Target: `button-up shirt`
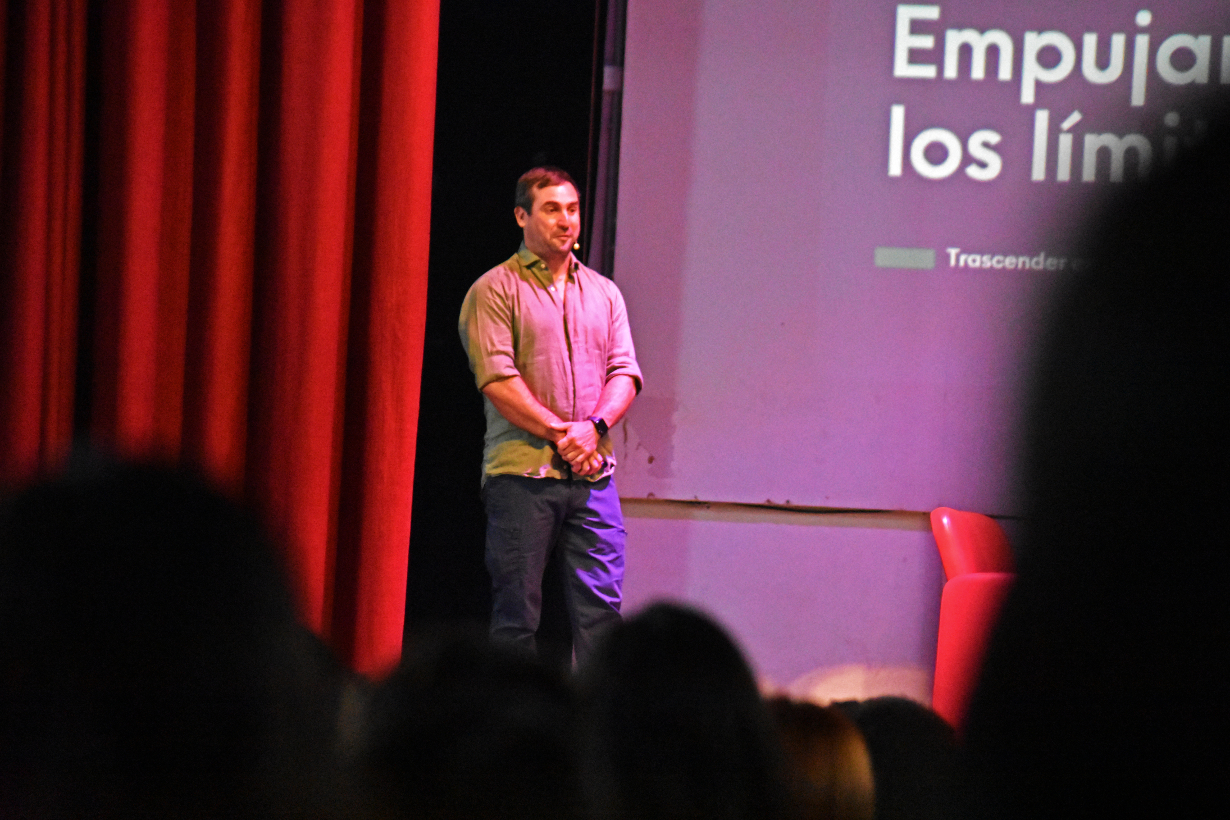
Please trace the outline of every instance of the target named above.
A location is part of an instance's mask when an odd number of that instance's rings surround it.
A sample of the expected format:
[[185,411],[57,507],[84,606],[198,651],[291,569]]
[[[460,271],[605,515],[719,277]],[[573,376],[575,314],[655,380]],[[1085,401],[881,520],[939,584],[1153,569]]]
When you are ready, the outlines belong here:
[[[615,284],[572,258],[566,282],[557,288],[546,264],[523,245],[509,260],[483,274],[468,291],[460,313],[459,332],[480,390],[492,381],[521,376],[534,397],[563,421],[581,421],[593,415],[605,384],[616,375],[631,375],[640,391],[642,376],[636,360],[623,298]],[[510,474],[544,478],[566,478],[573,474],[550,442],[521,429],[504,418],[484,394],[486,424],[483,476]],[[607,462],[604,470],[589,479],[593,481],[610,474],[615,464],[609,436],[601,438],[598,449]]]

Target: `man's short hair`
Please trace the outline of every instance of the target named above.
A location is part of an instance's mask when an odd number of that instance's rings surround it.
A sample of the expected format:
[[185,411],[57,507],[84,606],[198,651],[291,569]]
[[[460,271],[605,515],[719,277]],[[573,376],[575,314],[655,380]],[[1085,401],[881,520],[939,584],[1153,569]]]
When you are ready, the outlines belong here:
[[553,166],[540,166],[531,169],[524,173],[517,181],[515,193],[515,206],[524,209],[528,214],[531,210],[534,198],[533,191],[540,188],[560,185],[566,183],[570,184],[575,190],[579,191],[578,186],[566,170]]

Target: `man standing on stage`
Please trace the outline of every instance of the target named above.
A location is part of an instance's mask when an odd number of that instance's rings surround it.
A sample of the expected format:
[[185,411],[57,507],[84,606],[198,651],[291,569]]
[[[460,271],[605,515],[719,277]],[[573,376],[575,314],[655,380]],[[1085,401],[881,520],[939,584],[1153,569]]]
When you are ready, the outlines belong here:
[[615,466],[608,430],[620,420],[642,385],[623,300],[615,284],[577,261],[572,252],[581,228],[578,192],[569,174],[557,168],[537,167],[523,174],[516,186],[514,215],[525,239],[517,253],[476,280],[463,302],[458,329],[484,400],[486,423],[483,471],[483,498],[487,513],[486,564],[493,582],[492,638],[534,653],[540,615],[542,577],[551,550],[560,549],[577,663],[584,663],[603,629],[619,619],[626,533],[612,472]]

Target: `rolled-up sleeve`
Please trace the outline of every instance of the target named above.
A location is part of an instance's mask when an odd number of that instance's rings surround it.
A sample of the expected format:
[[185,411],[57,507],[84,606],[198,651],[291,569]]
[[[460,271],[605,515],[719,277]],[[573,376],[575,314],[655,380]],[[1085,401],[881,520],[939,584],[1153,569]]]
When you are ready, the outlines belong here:
[[461,341],[467,352],[471,369],[475,375],[477,387],[481,389],[491,382],[520,375],[515,362],[512,311],[508,296],[491,276],[483,276],[471,287],[463,302],[459,320],[459,330]]
[[622,295],[617,288],[612,287],[614,294],[611,307],[612,313],[610,325],[608,348],[609,353],[606,369],[606,382],[618,375],[628,375],[634,379],[638,394],[643,387],[643,378],[636,357],[625,304]]

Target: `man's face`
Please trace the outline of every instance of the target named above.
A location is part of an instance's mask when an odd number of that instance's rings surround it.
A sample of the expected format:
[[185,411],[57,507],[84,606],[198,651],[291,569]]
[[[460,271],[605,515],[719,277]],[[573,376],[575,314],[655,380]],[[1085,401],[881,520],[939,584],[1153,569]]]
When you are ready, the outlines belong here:
[[523,228],[525,244],[528,249],[545,260],[569,254],[579,235],[580,223],[579,199],[575,188],[567,182],[562,184],[533,189],[532,209],[528,214],[523,208],[517,207],[514,212],[518,225]]

